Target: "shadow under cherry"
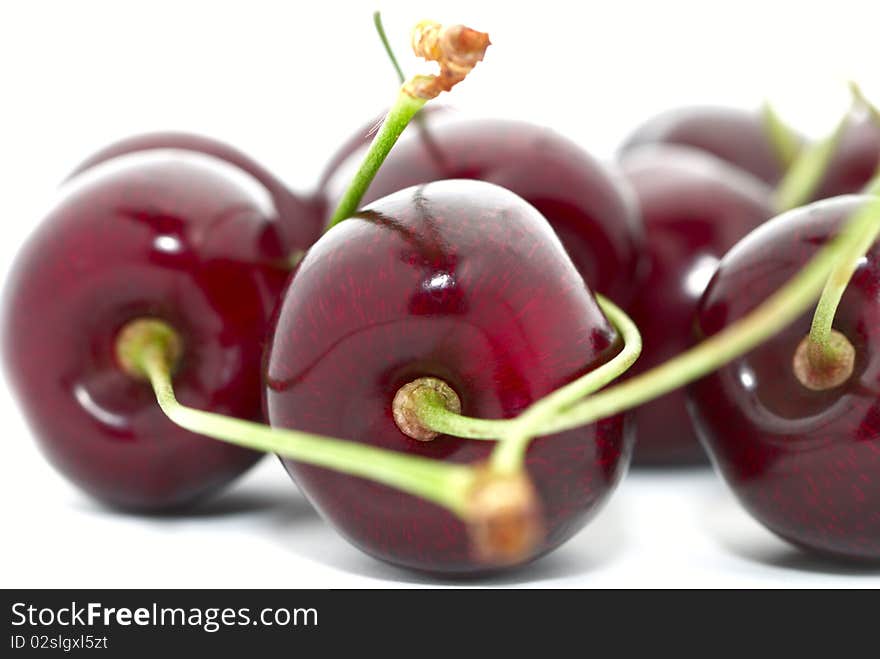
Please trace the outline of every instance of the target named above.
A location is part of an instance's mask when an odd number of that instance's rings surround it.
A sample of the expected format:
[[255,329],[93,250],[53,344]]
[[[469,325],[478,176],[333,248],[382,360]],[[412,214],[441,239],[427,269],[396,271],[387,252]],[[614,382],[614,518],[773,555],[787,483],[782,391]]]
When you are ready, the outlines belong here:
[[812,553],[790,544],[769,531],[747,513],[730,492],[725,491],[719,493],[706,502],[701,517],[702,526],[724,550],[737,557],[764,567],[827,575],[860,577],[880,575],[880,562],[858,562]]

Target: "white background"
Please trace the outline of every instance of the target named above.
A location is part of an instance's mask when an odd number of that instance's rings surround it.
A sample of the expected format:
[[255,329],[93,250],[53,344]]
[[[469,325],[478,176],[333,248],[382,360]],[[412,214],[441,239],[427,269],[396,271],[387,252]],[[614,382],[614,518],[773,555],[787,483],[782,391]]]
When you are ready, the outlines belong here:
[[[308,190],[338,143],[393,100],[397,82],[372,29],[371,10],[382,8],[389,33],[406,71],[425,70],[408,53],[408,29],[420,18],[466,23],[489,32],[493,41],[485,62],[448,98],[465,111],[513,116],[548,124],[605,158],[641,119],[668,107],[691,103],[716,103],[754,107],[768,96],[791,121],[813,136],[829,131],[847,102],[843,81],[857,78],[874,98],[880,98],[878,35],[880,4],[873,0],[827,2],[634,0],[594,3],[434,1],[380,2],[153,2],[3,2],[0,6],[0,189],[2,193],[0,260],[4,281],[11,256],[38,221],[70,168],[103,145],[137,132],[164,129],[187,130],[222,138],[253,156],[297,189]],[[4,385],[0,390],[2,538],[0,586],[213,587],[370,587],[443,583],[379,564],[351,547],[313,513],[274,459],[268,458],[221,497],[182,517],[143,519],[107,512],[75,491],[43,461]],[[604,513],[571,543],[534,565],[478,585],[617,587],[680,586],[880,586],[880,572],[823,565],[776,540],[745,515],[710,471],[630,474]]]

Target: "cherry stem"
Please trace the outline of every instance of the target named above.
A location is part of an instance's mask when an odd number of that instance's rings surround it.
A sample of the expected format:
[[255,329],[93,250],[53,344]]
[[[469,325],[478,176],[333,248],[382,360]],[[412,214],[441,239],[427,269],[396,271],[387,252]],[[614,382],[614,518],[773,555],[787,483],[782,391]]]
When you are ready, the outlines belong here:
[[[827,280],[838,264],[857,260],[864,252],[864,237],[880,225],[880,199],[868,202],[854,213],[838,236],[815,255],[807,265],[783,286],[747,315],[685,353],[625,382],[599,392],[558,415],[541,429],[541,434],[549,434],[574,428],[625,411],[701,378],[757,346],[795,320],[815,303]],[[506,465],[517,460],[518,445],[499,441],[491,459],[494,464]]]
[[364,195],[372,182],[381,165],[411,119],[426,103],[425,99],[412,97],[408,93],[401,91],[374,138],[362,163],[330,219],[326,230],[330,229],[356,212]]
[[[827,280],[814,313],[808,337],[797,348],[793,363],[795,373],[799,381],[808,388],[815,390],[824,390],[838,386],[848,379],[854,367],[855,349],[846,336],[832,329],[837,310],[847,287],[861,260],[880,235],[880,226],[866,228],[850,258],[840,258]],[[880,125],[880,111],[869,102],[855,82],[849,82],[854,107],[864,107]],[[864,192],[870,195],[880,194],[880,169],[867,185]]]
[[361,165],[330,219],[326,231],[356,212],[368,188],[385,159],[410,121],[427,102],[461,82],[483,57],[490,43],[487,35],[461,25],[445,26],[429,21],[422,21],[413,29],[412,42],[414,54],[429,61],[437,61],[440,71],[435,75],[415,75],[403,84],[397,98],[372,142]]
[[832,332],[833,323],[838,306],[849,283],[864,256],[880,235],[880,223],[868,226],[858,235],[851,252],[841,257],[828,277],[815,310],[809,334],[809,340],[813,347],[808,353],[810,360],[817,369],[825,370],[831,365],[843,359],[848,359],[847,355],[852,346],[847,347],[846,338]]
[[810,201],[825,174],[836,151],[850,117],[849,110],[838,123],[830,135],[801,149],[778,185],[774,195],[775,206],[780,213],[796,208]]
[[[421,425],[437,433],[471,439],[489,440],[500,439],[506,441],[516,437],[530,436],[545,425],[562,410],[613,381],[628,370],[641,354],[642,342],[637,326],[620,308],[603,296],[597,295],[597,301],[608,319],[621,336],[623,347],[611,360],[535,402],[518,416],[511,419],[482,419],[461,415],[448,408],[446,402],[431,389],[426,387],[417,391],[412,403],[414,412]],[[514,471],[521,466],[521,462],[503,471]]]
[[761,116],[765,134],[770,144],[772,149],[784,171],[788,171],[797,158],[802,147],[800,138],[796,132],[788,123],[784,121],[769,101],[765,101],[761,108]]
[[149,380],[161,409],[172,422],[190,431],[242,447],[276,454],[301,462],[372,480],[430,501],[461,517],[467,515],[471,490],[478,476],[478,467],[455,465],[362,444],[314,434],[278,428],[190,408],[178,402],[175,395],[171,375],[177,354],[169,350],[169,345],[179,345],[179,341],[169,339],[175,332],[164,322],[153,319],[138,319],[130,323],[119,335],[117,354],[125,354],[128,358],[126,372]]
[[[859,86],[851,80],[849,84],[854,103],[864,108],[868,113],[875,125],[880,129],[880,109],[869,100],[864,94]],[[880,195],[880,165],[872,178],[862,191],[862,193],[872,195]]]
[[849,86],[852,97],[855,103],[866,110],[876,125],[880,127],[880,109],[869,100],[863,92],[858,84],[853,81],[849,81]]
[[406,79],[402,69],[398,62],[388,39],[383,25],[380,11],[374,11],[373,18],[375,28],[387,54],[397,74],[400,84],[403,85]]

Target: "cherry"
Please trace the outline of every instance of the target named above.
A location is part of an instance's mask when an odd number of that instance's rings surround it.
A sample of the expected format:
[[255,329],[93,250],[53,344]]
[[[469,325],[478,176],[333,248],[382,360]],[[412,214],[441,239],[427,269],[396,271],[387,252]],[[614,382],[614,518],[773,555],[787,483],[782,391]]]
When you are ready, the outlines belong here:
[[[854,372],[843,385],[817,391],[806,388],[796,377],[791,363],[798,345],[810,330],[811,314],[806,314],[778,335],[689,387],[689,403],[699,434],[716,467],[750,513],[773,532],[799,546],[841,558],[880,560],[880,350],[880,245],[875,244],[863,259],[846,289],[836,313],[834,325],[855,347]],[[819,202],[791,212],[764,225],[744,239],[725,256],[699,305],[695,329],[698,337],[710,337],[743,316],[786,281],[819,249],[862,204],[866,197],[850,196]]]
[[296,194],[275,176],[244,153],[226,143],[204,136],[180,132],[158,132],[133,136],[108,145],[79,164],[71,174],[69,179],[102,162],[130,153],[155,150],[172,150],[205,154],[218,158],[239,168],[249,174],[263,185],[269,193],[277,210],[283,238],[288,252],[292,254],[298,251],[305,251],[320,235],[323,228],[324,210],[315,200],[305,199]]
[[786,165],[777,154],[768,136],[766,125],[759,113],[733,108],[705,106],[696,106],[668,110],[649,119],[630,136],[620,151],[625,153],[645,144],[673,144],[700,149],[749,172],[769,184],[776,185],[785,173]]
[[[645,225],[648,260],[645,285],[628,309],[643,335],[644,351],[632,372],[640,373],[682,352],[691,345],[691,326],[697,303],[718,261],[729,248],[751,230],[773,215],[770,190],[761,181],[704,152],[671,145],[649,145],[625,154],[620,165],[638,197]],[[684,393],[677,389],[636,409],[637,441],[634,458],[638,463],[674,465],[700,462],[705,459],[686,411]]]
[[[436,377],[447,383],[459,397],[463,414],[485,418],[511,418],[538,398],[607,361],[620,350],[620,342],[547,222],[535,209],[508,190],[484,182],[459,180],[435,182],[405,189],[373,203],[327,232],[305,256],[285,293],[267,355],[265,399],[270,424],[349,440],[455,463],[485,461],[496,442],[441,436],[426,443],[409,438],[396,426],[391,407],[398,390],[418,377]],[[386,561],[431,572],[468,573],[487,569],[471,552],[464,523],[440,507],[374,482],[287,460],[284,466],[324,516],[361,550]],[[571,537],[595,514],[619,480],[628,462],[632,436],[622,414],[584,427],[535,440],[527,454],[526,466],[543,508],[545,537],[524,560],[544,554]]]
[[64,186],[61,198],[17,255],[5,292],[3,307],[3,354],[9,382],[44,453],[59,470],[88,493],[111,505],[142,510],[159,510],[183,505],[225,484],[251,466],[261,454],[213,441],[183,430],[164,418],[148,385],[124,374],[115,356],[116,334],[131,320],[142,317],[163,319],[177,331],[186,350],[174,380],[181,398],[196,406],[247,419],[261,418],[260,359],[269,320],[289,271],[276,226],[278,211],[264,188],[222,160],[194,153],[154,151],[121,156],[88,169]]
[[[425,131],[413,125],[391,152],[366,194],[364,204],[406,187],[442,179],[477,179],[500,185],[514,192],[537,208],[548,220],[586,281],[593,288],[625,306],[639,282],[642,229],[631,193],[621,179],[573,143],[549,129],[519,121],[463,119],[446,110],[424,116]],[[362,151],[354,151],[348,163],[339,165],[333,175],[327,177],[323,190],[328,199],[337,199],[363,156]],[[350,151],[352,143],[343,149]]]
[[830,163],[815,195],[816,200],[845,194],[861,192],[880,168],[880,126],[868,116],[851,119],[845,127]]

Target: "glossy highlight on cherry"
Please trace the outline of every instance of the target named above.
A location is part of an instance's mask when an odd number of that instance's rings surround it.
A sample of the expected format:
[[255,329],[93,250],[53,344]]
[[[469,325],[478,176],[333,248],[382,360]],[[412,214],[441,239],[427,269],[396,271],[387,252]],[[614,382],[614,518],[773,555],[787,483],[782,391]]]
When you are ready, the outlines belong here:
[[278,231],[283,240],[285,248],[291,255],[305,251],[321,234],[323,227],[323,208],[312,199],[296,194],[272,173],[249,156],[232,146],[216,139],[200,135],[180,132],[156,132],[132,136],[113,143],[101,149],[75,167],[68,179],[72,178],[100,163],[131,153],[159,151],[201,154],[211,156],[236,167],[253,178],[266,189],[277,212]]
[[[533,205],[551,224],[577,268],[591,288],[626,306],[641,281],[642,224],[632,192],[618,173],[597,161],[574,143],[548,128],[520,121],[496,119],[466,119],[449,110],[425,114],[423,125],[410,127],[406,135],[391,153],[367,191],[364,204],[410,186],[445,179],[472,179],[485,181],[507,188]],[[364,155],[349,145],[342,149],[350,154],[348,164],[343,160],[325,182],[324,193],[330,200],[339,197],[343,186],[350,180],[355,164]]]
[[186,505],[229,483],[253,464],[261,454],[208,440],[179,428],[164,417],[146,383],[134,380],[120,369],[115,356],[116,335],[128,321],[143,316],[163,318],[181,334],[186,356],[174,378],[182,398],[193,405],[247,419],[261,419],[260,356],[271,316],[289,272],[270,196],[231,166],[206,156],[143,152],[119,157],[89,169],[62,188],[59,200],[16,257],[3,299],[3,353],[8,378],[37,440],[49,460],[72,481],[97,499],[118,507],[148,511],[166,510]]
[[[544,217],[513,193],[489,183],[455,180],[412,187],[379,200],[325,234],[303,260],[284,297],[268,354],[265,399],[271,425],[325,434],[454,463],[474,463],[487,459],[494,443],[443,436],[427,443],[413,440],[396,428],[391,403],[400,387],[419,377],[436,376],[456,391],[465,414],[486,418],[508,418],[524,410],[531,402],[613,357],[620,348],[615,331],[609,325]],[[419,570],[460,574],[485,571],[488,567],[473,556],[464,525],[447,512],[423,501],[361,479],[288,461],[287,469],[326,518],[359,548],[383,560]],[[626,470],[632,436],[624,416],[618,415],[587,427],[536,440],[529,450],[525,467],[540,496],[547,532],[544,542],[527,558],[531,560],[563,543],[596,513]]]
[[[880,561],[880,382],[880,247],[876,243],[861,261],[837,309],[834,326],[855,346],[855,371],[844,384],[820,391],[808,389],[797,378],[791,363],[798,345],[811,330],[809,313],[775,337],[688,388],[689,405],[702,440],[718,470],[748,511],[775,534],[805,549],[839,559]],[[696,328],[698,340],[712,335],[748,312],[800,268],[867,199],[859,196],[845,196],[797,209],[775,219],[745,238],[723,259],[699,306]]]
[[[693,343],[691,330],[697,303],[719,260],[731,246],[774,214],[770,189],[759,180],[706,153],[684,147],[649,145],[626,153],[621,163],[622,170],[636,193],[645,223],[646,243],[646,283],[628,309],[643,335],[644,351],[632,374],[644,372],[689,348]],[[684,392],[677,390],[641,406],[634,412],[637,422],[636,463],[650,465],[685,465],[704,462],[705,458],[686,410]]]
[[650,118],[620,150],[617,164],[605,165],[551,129],[520,121],[464,118],[425,103],[463,81],[485,56],[490,36],[467,26],[421,21],[411,35],[414,54],[435,64],[435,73],[407,78],[373,139],[356,134],[328,163],[315,193],[300,196],[248,156],[221,141],[186,133],[152,133],[116,142],[81,163],[61,189],[59,199],[17,258],[3,296],[2,349],[9,382],[46,457],[73,483],[107,505],[143,513],[179,511],[227,485],[265,453],[275,453],[295,483],[335,529],[364,552],[394,565],[442,576],[484,575],[526,564],[558,548],[600,512],[628,468],[636,436],[639,463],[667,466],[697,464],[705,458],[695,434],[747,510],[776,534],[809,551],[853,562],[880,560],[880,359],[875,356],[880,324],[880,200],[870,195],[839,197],[767,219],[810,198],[862,190],[878,173],[880,134],[870,103],[853,84],[855,110],[832,138],[809,143],[766,105],[760,114],[729,108],[689,108]]

